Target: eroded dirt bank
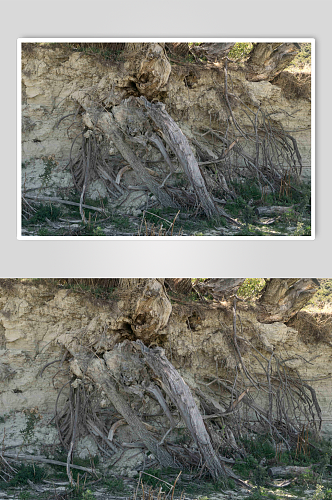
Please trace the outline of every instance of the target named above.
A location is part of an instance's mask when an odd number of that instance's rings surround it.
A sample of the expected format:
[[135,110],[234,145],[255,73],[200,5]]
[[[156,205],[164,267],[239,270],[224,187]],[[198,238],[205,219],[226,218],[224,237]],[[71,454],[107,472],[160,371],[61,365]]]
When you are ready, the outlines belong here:
[[[69,380],[69,358],[63,359],[63,349],[57,341],[62,335],[74,334],[83,339],[87,339],[97,352],[112,350],[115,344],[140,339],[147,345],[157,345],[163,347],[167,356],[192,388],[204,389],[204,383],[212,382],[216,377],[231,380],[236,362],[232,340],[232,311],[228,303],[209,305],[193,302],[180,303],[176,301],[169,302],[169,308],[165,310],[161,303],[155,313],[154,319],[146,325],[143,311],[150,308],[150,302],[137,304],[136,299],[116,297],[110,302],[91,301],[84,293],[80,294],[70,289],[60,289],[51,283],[19,283],[7,282],[1,286],[1,328],[0,332],[1,352],[1,415],[21,412],[25,409],[35,407],[44,415],[52,416],[59,388]],[[332,346],[327,336],[322,340],[307,339],[294,328],[280,322],[268,324],[260,323],[250,305],[241,305],[238,311],[242,329],[241,336],[249,341],[259,351],[266,356],[273,351],[275,356],[282,358],[287,369],[299,372],[302,378],[310,383],[316,391],[318,400],[322,410],[323,432],[331,435],[330,411],[332,394],[330,378],[331,374]],[[254,376],[262,375],[262,368],[244,342],[239,341],[244,362]],[[10,425],[14,419],[10,418],[5,424],[7,431],[6,439],[11,439]],[[99,404],[108,406],[107,399],[100,398]],[[67,395],[65,390],[61,397],[65,399]]]

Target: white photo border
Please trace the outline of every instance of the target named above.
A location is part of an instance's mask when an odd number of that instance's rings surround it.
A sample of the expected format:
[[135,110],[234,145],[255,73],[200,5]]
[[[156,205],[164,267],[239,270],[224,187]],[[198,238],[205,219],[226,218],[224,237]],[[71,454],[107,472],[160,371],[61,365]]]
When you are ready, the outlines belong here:
[[[222,240],[226,241],[235,240],[274,240],[297,240],[314,240],[316,236],[315,211],[316,206],[315,193],[315,38],[304,38],[300,37],[292,38],[279,37],[267,38],[260,37],[212,38],[201,37],[197,38],[164,37],[160,38],[153,37],[125,38],[81,38],[77,37],[73,38],[58,37],[54,38],[31,38],[17,38],[17,240],[86,240],[129,240],[154,240],[176,240],[180,241],[191,240],[197,241],[202,240]],[[214,235],[210,236],[37,236],[28,236],[22,235],[22,209],[21,188],[22,143],[21,80],[21,52],[23,43],[46,43],[71,43],[84,42],[88,43],[143,42],[248,42],[256,43],[273,42],[293,43],[311,43],[311,236],[218,236]]]

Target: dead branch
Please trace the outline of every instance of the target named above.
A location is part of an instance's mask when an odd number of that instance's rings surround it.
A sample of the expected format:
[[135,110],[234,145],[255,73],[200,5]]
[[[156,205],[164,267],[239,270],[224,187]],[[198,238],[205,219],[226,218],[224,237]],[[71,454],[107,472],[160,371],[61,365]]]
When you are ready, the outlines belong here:
[[[51,203],[56,203],[74,206],[80,207],[80,204],[81,203],[72,202],[67,200],[63,200],[55,197],[42,196],[34,197],[29,195],[25,195],[25,197],[31,200],[36,202],[47,201]],[[105,210],[100,208],[88,205],[82,204],[81,206],[87,209],[105,214]]]
[[[3,453],[3,456],[11,460],[16,461],[23,461],[27,460],[29,461],[45,463],[53,465],[58,465],[63,466],[67,468],[67,464],[68,463],[55,460],[47,459],[43,457],[40,456],[16,454]],[[72,469],[80,470],[91,474],[96,475],[96,473],[93,469],[75,465],[74,464],[70,464],[69,466],[71,470]]]

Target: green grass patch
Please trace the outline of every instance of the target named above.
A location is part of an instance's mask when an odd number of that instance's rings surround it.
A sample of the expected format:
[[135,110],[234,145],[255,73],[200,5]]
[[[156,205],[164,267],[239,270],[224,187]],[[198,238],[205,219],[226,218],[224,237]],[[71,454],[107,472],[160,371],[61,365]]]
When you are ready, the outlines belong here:
[[266,489],[261,487],[257,487],[247,498],[246,496],[246,500],[255,500],[268,499],[277,500],[278,496],[270,491],[266,490]]
[[11,480],[7,482],[3,481],[0,481],[0,489],[7,489],[11,487],[15,487],[22,486],[29,484],[28,481],[35,483],[40,483],[45,476],[45,472],[44,469],[37,465],[33,464],[25,464],[23,463],[16,467],[17,472]]
[[114,493],[123,493],[127,491],[127,489],[123,479],[119,478],[109,478],[111,479],[106,479],[103,483],[103,485],[107,488],[109,492]]
[[61,208],[57,206],[49,204],[40,204],[37,209],[34,215],[28,220],[22,219],[22,226],[25,227],[34,224],[39,224],[47,222],[46,219],[48,219],[52,221],[56,221],[63,213]]
[[[201,471],[183,470],[182,473],[191,475],[197,473],[197,479],[193,478],[189,483],[181,479],[181,474],[176,487],[177,491],[184,491],[186,495],[197,496],[202,498],[215,493],[236,488],[235,482],[231,479],[226,479],[215,481],[201,477]],[[165,481],[171,485],[173,485],[180,471],[179,469],[168,467],[170,468],[154,469],[146,469],[141,477],[143,484],[157,491],[161,487],[167,493],[170,487],[162,481]]]
[[111,219],[111,223],[115,228],[123,230],[130,230],[132,226],[132,224],[129,218],[124,216],[118,215],[113,215],[113,216]]

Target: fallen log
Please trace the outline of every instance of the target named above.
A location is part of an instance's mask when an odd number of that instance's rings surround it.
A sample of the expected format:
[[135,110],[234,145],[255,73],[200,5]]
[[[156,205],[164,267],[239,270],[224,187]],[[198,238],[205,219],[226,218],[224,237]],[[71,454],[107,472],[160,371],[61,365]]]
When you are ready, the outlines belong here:
[[293,476],[302,474],[307,473],[311,471],[311,466],[306,467],[296,466],[275,466],[277,467],[272,467],[268,469],[268,472],[270,476],[275,477],[279,477],[283,478],[289,476]]
[[283,215],[282,214],[290,213],[293,209],[292,206],[285,207],[281,206],[267,206],[265,207],[257,207],[256,209],[256,213],[260,216]]

